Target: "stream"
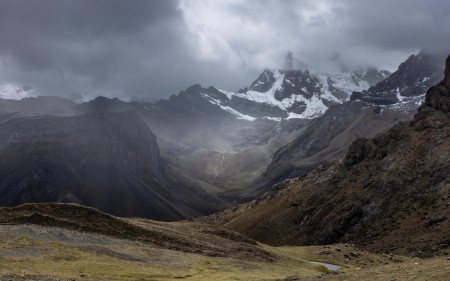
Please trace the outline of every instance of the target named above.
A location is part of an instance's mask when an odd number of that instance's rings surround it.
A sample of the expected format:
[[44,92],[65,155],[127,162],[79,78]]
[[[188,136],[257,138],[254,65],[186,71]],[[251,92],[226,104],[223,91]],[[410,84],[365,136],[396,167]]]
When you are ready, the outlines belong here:
[[334,270],[332,271],[340,270],[344,268],[343,266],[335,265],[326,263],[311,261],[309,262],[311,263],[323,266],[325,267],[329,270]]

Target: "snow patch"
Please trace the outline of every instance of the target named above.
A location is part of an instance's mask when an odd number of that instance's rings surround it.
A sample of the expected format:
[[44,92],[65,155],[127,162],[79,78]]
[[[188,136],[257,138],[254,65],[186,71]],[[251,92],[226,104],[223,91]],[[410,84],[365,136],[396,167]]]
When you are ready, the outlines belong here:
[[252,121],[258,119],[251,116],[243,114],[232,108],[231,107],[222,105],[220,101],[213,98],[206,94],[200,94],[212,103],[219,106],[222,109],[236,116],[237,119],[240,119]]
[[[329,100],[335,101],[341,103],[349,100],[352,92],[356,91],[360,92],[369,88],[370,86],[368,82],[357,77],[352,73],[348,72],[340,73],[329,73],[317,72],[312,74],[319,80],[322,87],[323,97]],[[332,94],[331,90],[329,89],[329,85],[328,81],[330,81],[331,86],[347,94],[344,100],[340,100]]]
[[[421,94],[423,95],[411,97],[407,97],[399,96],[401,97],[401,101],[395,104],[385,106],[385,109],[386,108],[390,110],[400,111],[406,113],[417,110],[417,109],[425,100],[426,94]],[[399,92],[398,90],[397,93]]]
[[280,117],[269,117],[267,116],[262,118],[265,119],[275,121],[280,121],[283,119]]
[[403,102],[404,98],[404,97],[400,95],[400,90],[398,87],[396,90],[396,96],[399,101],[399,102]]

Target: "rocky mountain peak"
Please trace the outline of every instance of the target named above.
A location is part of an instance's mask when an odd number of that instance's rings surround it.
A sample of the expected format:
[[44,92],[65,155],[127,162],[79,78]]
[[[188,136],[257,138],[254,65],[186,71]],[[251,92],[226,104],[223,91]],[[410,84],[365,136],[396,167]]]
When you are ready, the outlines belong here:
[[265,92],[269,90],[273,85],[275,83],[276,79],[274,76],[274,71],[273,71],[269,69],[265,69],[260,75],[252,84],[250,87],[251,90],[259,92]]
[[441,82],[434,86],[430,88],[427,92],[424,106],[421,107],[420,111],[425,111],[424,107],[428,106],[441,111],[448,113],[450,110],[450,54],[446,60],[446,65],[444,73],[444,78]]
[[313,119],[322,115],[331,106],[348,101],[353,91],[361,91],[369,88],[371,84],[384,79],[389,73],[385,71],[380,71],[373,69],[357,72],[348,72],[335,73],[315,72],[307,70],[287,70],[265,69],[252,84],[249,88],[236,92],[232,92],[213,88],[205,89],[195,89],[199,95],[210,103],[218,106],[224,111],[230,113],[240,119],[252,120],[261,119]]
[[407,60],[400,64],[397,70],[388,77],[367,90],[360,92],[354,92],[349,100],[354,101],[359,100],[371,104],[381,105],[385,106],[398,104],[402,105],[406,108],[410,108],[415,111],[418,105],[422,102],[427,89],[436,84],[442,77],[444,55],[427,52],[423,50],[416,55],[409,56]]

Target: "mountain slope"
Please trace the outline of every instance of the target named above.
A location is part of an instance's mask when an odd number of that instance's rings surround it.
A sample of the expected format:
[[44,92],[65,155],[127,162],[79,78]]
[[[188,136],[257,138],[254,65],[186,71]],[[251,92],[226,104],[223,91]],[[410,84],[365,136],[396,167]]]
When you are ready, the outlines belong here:
[[349,241],[367,249],[382,252],[414,253],[418,255],[435,252],[448,246],[450,238],[450,154],[450,55],[447,59],[444,80],[427,90],[425,103],[419,109],[412,122],[402,122],[371,139],[358,139],[352,143],[347,154],[338,160],[324,164],[312,172],[297,179],[288,180],[275,186],[263,196],[253,201],[209,218],[213,222],[225,225],[261,242],[278,245],[294,245],[335,243],[341,241]]
[[[31,224],[49,227],[57,227],[118,238],[142,242],[163,248],[185,252],[198,253],[210,256],[228,256],[234,254],[240,258],[245,259],[269,261],[275,259],[273,255],[259,248],[256,242],[244,236],[222,227],[216,227],[191,223],[181,222],[179,228],[174,224],[153,221],[139,218],[129,219],[115,217],[92,208],[74,204],[52,203],[30,203],[11,208],[0,208],[0,225],[18,225]],[[239,244],[240,249],[234,245],[229,244]],[[200,235],[203,239],[195,240]],[[249,256],[246,251],[254,253]],[[185,227],[185,231],[179,230]],[[190,239],[190,243],[185,242]]]
[[[285,179],[299,176],[313,169],[322,163],[344,155],[350,145],[358,137],[372,137],[400,121],[410,120],[424,98],[426,89],[437,82],[444,69],[442,55],[430,54],[422,51],[418,54],[411,56],[399,66],[398,70],[393,73],[385,79],[361,93],[353,92],[352,101],[331,106],[323,115],[313,120],[307,129],[299,135],[296,139],[284,146],[274,153],[272,160],[264,176],[258,181],[259,189],[266,190],[272,185]],[[380,97],[392,95],[392,102],[388,103],[380,102]],[[397,97],[397,88],[401,90]],[[376,98],[368,98],[369,94]]]
[[215,210],[217,201],[200,190],[191,186],[166,165],[160,157],[156,138],[139,116],[133,111],[119,113],[98,113],[69,117],[39,116],[16,118],[0,124],[0,201],[1,206],[13,206],[28,202],[73,202],[95,207],[113,214],[125,216],[140,216],[163,220],[177,220],[193,216],[198,216]]

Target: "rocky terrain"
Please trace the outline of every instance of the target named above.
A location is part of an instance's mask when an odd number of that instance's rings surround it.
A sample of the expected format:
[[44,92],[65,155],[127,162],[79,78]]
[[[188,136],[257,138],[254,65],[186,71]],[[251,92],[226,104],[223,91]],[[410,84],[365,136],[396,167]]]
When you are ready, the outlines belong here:
[[127,216],[138,216],[164,220],[176,220],[206,214],[217,209],[219,201],[190,184],[170,168],[161,158],[156,138],[139,116],[133,110],[121,113],[95,113],[68,117],[42,116],[17,117],[0,122],[0,152],[2,156],[0,160],[0,206],[13,206],[28,202],[72,202],[92,206],[112,214]]
[[378,252],[401,253],[422,256],[448,253],[450,221],[450,59],[448,56],[443,80],[428,90],[425,101],[412,121],[400,123],[371,139],[361,138],[353,142],[345,156],[322,165],[315,170],[301,177],[285,181],[272,187],[270,191],[253,201],[230,210],[208,217],[209,221],[229,227],[259,241],[273,245],[302,245],[350,242],[365,249]]

